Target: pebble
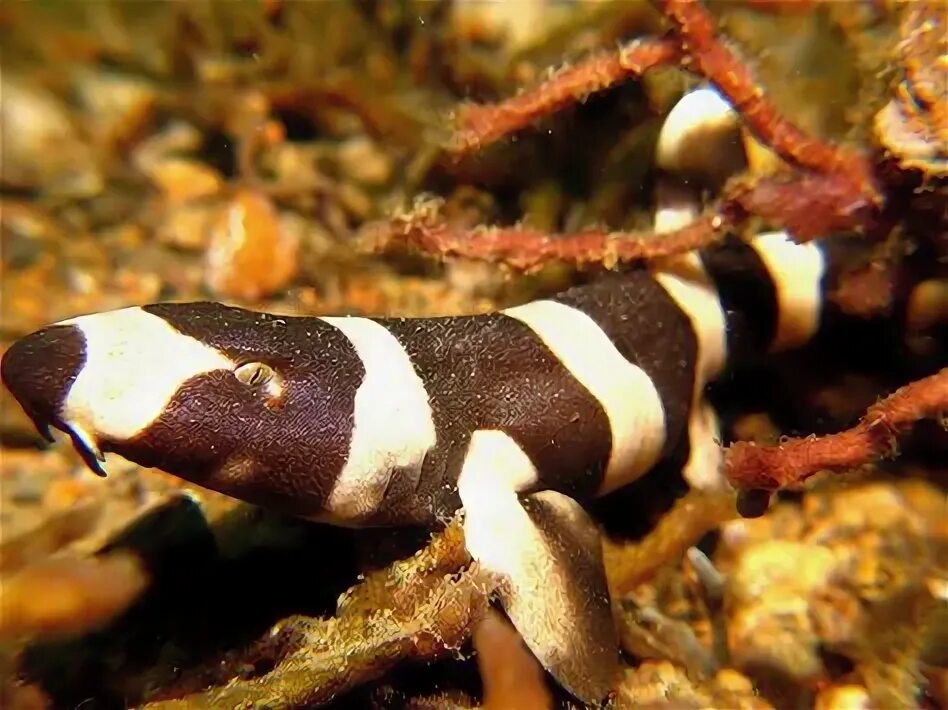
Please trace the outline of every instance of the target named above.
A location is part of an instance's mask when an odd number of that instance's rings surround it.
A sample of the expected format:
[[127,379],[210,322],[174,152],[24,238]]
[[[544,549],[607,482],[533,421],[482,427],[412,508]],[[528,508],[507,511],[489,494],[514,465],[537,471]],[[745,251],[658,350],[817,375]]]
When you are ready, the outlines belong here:
[[242,189],[224,205],[214,220],[206,264],[206,282],[211,291],[219,297],[253,301],[285,289],[296,275],[298,268],[299,237],[295,230],[284,229],[278,212],[273,204],[265,195],[250,189]]
[[385,153],[372,141],[363,136],[346,140],[339,146],[336,157],[344,174],[357,182],[370,186],[379,186],[387,184],[391,179],[393,171],[392,159]]

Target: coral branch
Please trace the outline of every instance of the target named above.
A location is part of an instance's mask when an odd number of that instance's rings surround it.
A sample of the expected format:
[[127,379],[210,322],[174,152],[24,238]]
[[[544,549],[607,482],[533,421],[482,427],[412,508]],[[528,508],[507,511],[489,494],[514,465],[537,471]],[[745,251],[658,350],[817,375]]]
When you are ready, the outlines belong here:
[[608,268],[616,264],[663,257],[683,253],[715,243],[723,238],[733,223],[732,217],[714,212],[705,215],[681,229],[659,235],[650,232],[638,233],[625,233],[591,229],[575,233],[554,235],[524,226],[479,228],[471,229],[454,226],[439,216],[436,204],[428,203],[422,205],[410,214],[380,228],[373,234],[374,248],[381,249],[395,245],[412,247],[429,254],[461,257],[504,264],[519,271],[532,272],[554,261],[580,266],[602,265]]
[[880,402],[870,407],[857,426],[839,433],[819,438],[814,437],[790,440],[777,446],[760,446],[751,442],[736,442],[729,447],[725,459],[726,471],[729,479],[736,488],[773,490],[799,484],[812,475],[822,470],[838,470],[850,468],[891,453],[897,435],[921,419],[939,416],[948,411],[948,367],[935,374],[907,385]]
[[631,77],[638,76],[652,68],[677,62],[681,56],[676,42],[662,39],[645,39],[632,42],[616,51],[598,53],[574,66],[561,69],[541,84],[516,96],[496,104],[464,106],[458,111],[457,129],[448,146],[450,151],[460,155],[476,151],[510,134],[526,127],[536,120],[582,100],[591,94],[613,86]]
[[696,72],[712,81],[742,115],[748,126],[785,161],[821,174],[833,174],[843,177],[854,186],[853,200],[860,196],[876,205],[880,199],[870,162],[862,155],[827,143],[808,135],[781,115],[762,89],[756,83],[747,68],[718,37],[713,19],[704,7],[694,0],[660,0],[666,17],[674,24],[684,50],[686,64]]
[[621,235],[595,229],[556,237],[523,227],[462,230],[437,220],[408,218],[397,238],[426,252],[500,262],[527,272],[553,260],[580,265],[595,263],[611,264],[671,255],[712,243],[723,233],[722,227],[735,225],[751,214],[787,229],[803,242],[839,230],[869,229],[878,214],[881,201],[871,161],[863,154],[813,138],[782,116],[744,64],[720,39],[713,19],[698,0],[658,0],[665,14],[674,27],[674,38],[637,40],[617,52],[599,53],[574,66],[561,70],[539,85],[501,103],[462,107],[449,149],[457,155],[472,152],[590,95],[654,67],[680,61],[689,69],[715,83],[755,133],[790,165],[807,170],[804,175],[737,181],[729,185],[717,217],[706,217],[658,241],[650,235]]
[[763,90],[757,85],[748,69],[718,37],[713,19],[700,3],[693,0],[660,0],[664,12],[679,34],[676,39],[641,39],[626,45],[617,52],[598,53],[574,66],[562,69],[540,84],[516,96],[495,104],[465,106],[459,110],[456,131],[449,143],[449,150],[457,155],[474,152],[567,106],[655,67],[683,60],[687,67],[712,81],[742,115],[748,126],[781,157],[790,163],[822,175],[833,175],[852,192],[847,202],[877,205],[880,199],[870,161],[862,154],[830,144],[808,135],[782,116]]
[[654,529],[642,540],[632,543],[621,543],[604,539],[604,556],[609,579],[611,596],[618,597],[651,578],[659,568],[683,554],[705,534],[725,521],[736,517],[734,494],[727,492],[706,492],[693,488],[686,496],[677,501],[674,507],[660,519]]
[[366,231],[373,250],[380,251],[394,247],[410,247],[427,254],[444,257],[453,256],[503,264],[518,271],[533,272],[552,262],[567,263],[578,267],[603,266],[610,268],[616,264],[658,259],[713,245],[752,214],[788,230],[800,241],[809,241],[837,231],[867,228],[873,224],[874,213],[867,209],[866,201],[853,193],[850,183],[836,175],[805,174],[782,178],[749,180],[745,177],[736,178],[726,185],[721,203],[684,227],[660,235],[653,232],[628,233],[589,229],[574,233],[552,234],[525,226],[471,228],[452,224],[441,213],[441,201],[430,199],[419,201],[411,212],[384,223],[376,224]]
[[749,183],[746,179],[738,179],[729,184],[725,190],[726,199],[741,208],[745,213],[756,216],[772,224],[789,230],[797,241],[808,241],[836,232],[868,227],[873,223],[874,213],[863,195],[854,191],[851,183],[846,177],[835,174],[820,175],[811,173],[777,178],[761,178]]

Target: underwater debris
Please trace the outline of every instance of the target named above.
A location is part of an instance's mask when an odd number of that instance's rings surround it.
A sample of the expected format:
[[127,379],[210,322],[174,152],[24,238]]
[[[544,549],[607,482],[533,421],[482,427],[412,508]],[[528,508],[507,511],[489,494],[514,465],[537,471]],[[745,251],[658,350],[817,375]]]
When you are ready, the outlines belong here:
[[149,167],[149,176],[170,203],[183,203],[219,194],[223,186],[222,176],[215,170],[197,161],[183,158],[166,158]]
[[774,697],[812,699],[812,693],[828,681],[855,682],[865,688],[875,707],[911,706],[923,686],[919,665],[927,652],[926,639],[937,627],[933,613],[940,603],[932,597],[926,581],[943,578],[945,571],[938,561],[944,550],[944,494],[930,485],[906,480],[901,483],[870,482],[848,487],[826,487],[808,492],[800,505],[781,503],[772,515],[756,520],[736,520],[725,524],[716,561],[725,574],[729,643],[736,667],[752,677]]
[[[871,707],[912,707],[924,694],[938,695],[936,668],[944,666],[936,648],[945,631],[945,603],[932,591],[945,581],[944,493],[933,485],[911,480],[883,480],[844,486],[825,486],[807,492],[801,501],[783,501],[758,520],[736,519],[723,525],[713,558],[722,580],[723,625],[715,627],[711,608],[699,612],[689,591],[686,565],[668,566],[622,596],[621,617],[625,649],[646,662],[627,672],[619,689],[618,706],[670,702],[687,707],[736,707],[755,702],[753,707],[820,706],[842,697],[863,697]],[[717,643],[724,643],[729,659],[717,664]]]
[[667,660],[684,669],[690,677],[708,679],[718,670],[719,665],[710,650],[705,647],[692,628],[686,622],[671,618],[652,606],[641,606],[632,599],[625,599],[622,603],[622,613],[620,617],[620,640],[624,651],[641,660]]
[[[40,87],[18,81],[5,71],[2,81],[3,100],[0,113],[5,139],[2,148],[2,167],[0,181],[8,190],[28,190],[38,188],[57,194],[80,198],[93,196],[102,190],[104,178],[92,147],[86,142],[71,117],[65,104],[52,93]],[[35,160],[38,155],[44,156],[43,160]]]
[[[210,672],[220,687],[185,695],[179,699],[155,700],[144,705],[151,710],[169,710],[173,708],[236,707],[245,704],[261,704],[271,708],[290,708],[325,703],[356,686],[378,677],[396,663],[410,658],[429,659],[457,653],[486,611],[491,585],[474,564],[464,571],[458,571],[470,560],[463,544],[462,526],[456,521],[413,557],[366,576],[365,580],[340,598],[336,617],[328,619],[293,617],[281,621],[268,635],[245,653],[211,669],[199,669],[194,678],[206,683]],[[273,669],[261,677],[233,678],[234,674],[249,663],[252,668],[261,658],[267,658]],[[186,676],[174,685],[183,690],[194,682]],[[161,696],[177,695],[181,690],[163,689]]]
[[8,535],[0,544],[0,573],[8,575],[53,554],[71,542],[89,534],[100,518],[103,506],[101,501],[87,496],[85,499],[70,501],[70,504],[53,511],[49,516],[33,529],[18,535]]
[[903,75],[890,102],[876,115],[875,126],[877,137],[884,147],[894,155],[903,169],[920,171],[924,176],[932,178],[948,178],[948,74],[948,23],[945,18],[944,5],[936,1],[915,2],[905,6],[900,29],[901,39],[898,49],[898,59]]
[[667,661],[646,661],[634,669],[628,669],[618,691],[615,707],[620,709],[647,708],[694,708],[725,707],[745,710],[768,710],[774,707],[764,699],[759,697],[749,679],[732,670],[723,671],[710,681],[695,681],[681,668]]

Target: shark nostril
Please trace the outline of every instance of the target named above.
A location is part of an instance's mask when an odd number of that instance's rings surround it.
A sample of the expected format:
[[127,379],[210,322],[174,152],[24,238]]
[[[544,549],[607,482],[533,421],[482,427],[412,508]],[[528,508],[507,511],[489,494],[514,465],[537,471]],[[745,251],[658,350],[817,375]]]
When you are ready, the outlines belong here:
[[0,367],[0,378],[35,423],[41,434],[48,436],[47,424],[59,425],[61,407],[84,362],[85,341],[79,329],[70,325],[58,325],[43,329],[16,342],[4,353]]

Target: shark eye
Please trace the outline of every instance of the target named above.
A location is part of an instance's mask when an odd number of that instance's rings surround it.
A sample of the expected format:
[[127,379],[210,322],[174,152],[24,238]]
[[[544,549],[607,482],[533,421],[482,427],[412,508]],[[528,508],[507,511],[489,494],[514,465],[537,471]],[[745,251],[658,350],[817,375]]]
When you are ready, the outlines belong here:
[[274,376],[274,370],[269,366],[263,363],[257,362],[250,362],[239,366],[234,372],[235,377],[243,384],[254,387],[259,387],[268,383]]

